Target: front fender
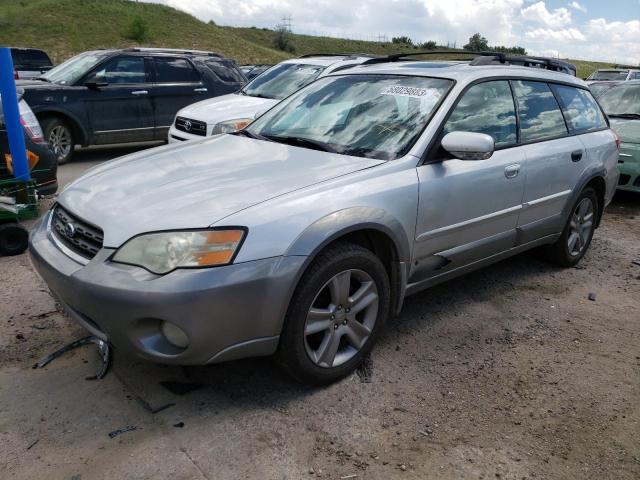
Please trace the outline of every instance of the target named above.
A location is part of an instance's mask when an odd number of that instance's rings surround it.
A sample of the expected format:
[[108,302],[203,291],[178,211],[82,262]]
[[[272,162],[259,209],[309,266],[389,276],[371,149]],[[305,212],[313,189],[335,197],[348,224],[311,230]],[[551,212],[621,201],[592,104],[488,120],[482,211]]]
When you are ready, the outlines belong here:
[[318,220],[305,229],[295,240],[285,253],[285,256],[307,256],[312,258],[328,244],[349,233],[367,229],[380,231],[388,236],[393,242],[400,262],[409,262],[411,253],[407,233],[400,222],[385,210],[369,207],[350,207],[332,213]]

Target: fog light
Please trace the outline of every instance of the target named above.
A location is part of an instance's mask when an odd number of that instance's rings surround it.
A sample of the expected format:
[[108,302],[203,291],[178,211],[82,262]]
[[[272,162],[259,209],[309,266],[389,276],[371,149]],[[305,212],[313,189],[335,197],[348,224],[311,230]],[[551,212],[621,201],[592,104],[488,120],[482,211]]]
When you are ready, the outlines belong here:
[[172,323],[165,321],[161,322],[161,329],[162,333],[169,342],[173,345],[179,348],[185,348],[189,345],[189,340],[187,334],[179,327]]

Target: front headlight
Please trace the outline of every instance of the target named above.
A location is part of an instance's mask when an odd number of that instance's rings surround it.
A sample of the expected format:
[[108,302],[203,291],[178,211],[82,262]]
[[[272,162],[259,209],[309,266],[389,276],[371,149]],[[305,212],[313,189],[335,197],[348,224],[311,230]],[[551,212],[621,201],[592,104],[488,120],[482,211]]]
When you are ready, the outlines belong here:
[[213,127],[212,131],[212,135],[226,133],[232,133],[236,131],[244,128],[254,120],[251,118],[240,118],[226,121],[218,123]]
[[176,231],[144,234],[131,239],[118,249],[111,261],[143,267],[155,274],[165,274],[179,268],[207,267],[225,265],[230,264],[245,234],[245,230],[239,229],[217,229],[210,230]]

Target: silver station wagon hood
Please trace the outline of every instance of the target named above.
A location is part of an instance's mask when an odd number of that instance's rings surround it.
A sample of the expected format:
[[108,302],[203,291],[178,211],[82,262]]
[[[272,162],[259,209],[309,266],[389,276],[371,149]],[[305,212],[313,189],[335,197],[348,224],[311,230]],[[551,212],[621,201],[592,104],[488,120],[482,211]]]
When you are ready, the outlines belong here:
[[383,161],[328,153],[233,135],[220,135],[201,141],[144,152],[106,163],[92,170],[65,189],[58,199],[59,203],[84,220],[102,228],[104,232],[104,247],[117,247],[136,234],[153,231],[207,227],[236,212],[278,196],[324,181],[383,163]]

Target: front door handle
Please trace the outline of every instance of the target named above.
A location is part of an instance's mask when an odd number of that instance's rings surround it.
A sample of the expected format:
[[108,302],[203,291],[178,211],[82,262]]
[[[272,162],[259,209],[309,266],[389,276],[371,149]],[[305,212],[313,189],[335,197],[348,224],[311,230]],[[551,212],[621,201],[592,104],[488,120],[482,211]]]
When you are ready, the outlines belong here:
[[209,90],[206,88],[196,88],[192,91],[200,93],[201,92],[206,92]]
[[582,150],[576,150],[571,153],[571,159],[573,162],[577,162],[581,160],[583,155],[583,154]]
[[511,179],[515,178],[518,176],[521,166],[520,164],[513,164],[506,167],[504,172],[506,178]]
[[132,95],[147,95],[148,93],[148,91],[146,90],[139,90],[137,91],[131,91]]

